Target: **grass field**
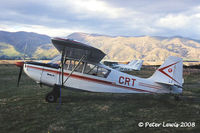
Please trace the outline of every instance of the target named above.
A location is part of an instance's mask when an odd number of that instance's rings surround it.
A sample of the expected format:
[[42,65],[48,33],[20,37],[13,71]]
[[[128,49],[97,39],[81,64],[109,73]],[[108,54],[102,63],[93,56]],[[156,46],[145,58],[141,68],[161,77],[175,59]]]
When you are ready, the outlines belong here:
[[[24,74],[23,73],[19,88],[16,85],[18,74],[18,68],[13,65],[0,65],[0,132],[3,133],[128,133],[139,132],[143,133],[147,132],[162,133],[173,133],[178,132],[182,133],[186,132],[193,133],[199,133],[200,129],[200,70],[192,69],[188,69],[184,70],[184,78],[185,80],[183,97],[181,101],[175,101],[173,97],[169,95],[125,94],[111,94],[95,93],[77,92],[66,90],[62,90],[62,103],[60,107],[58,102],[51,104],[44,101],[45,94],[52,89],[44,86],[42,88]],[[195,127],[185,128],[165,128],[161,127],[157,128],[150,128],[138,127],[138,122],[155,122],[159,123],[164,122],[195,122]],[[140,72],[133,73],[142,77],[148,77],[153,73],[154,69],[144,69]]]

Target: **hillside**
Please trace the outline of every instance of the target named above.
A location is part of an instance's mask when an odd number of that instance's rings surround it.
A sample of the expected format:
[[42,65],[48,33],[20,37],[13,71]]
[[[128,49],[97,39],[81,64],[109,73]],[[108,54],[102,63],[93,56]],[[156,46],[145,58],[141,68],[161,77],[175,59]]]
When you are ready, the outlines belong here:
[[55,57],[58,53],[58,52],[54,47],[52,44],[46,44],[39,46],[36,50],[33,55],[33,58],[37,58],[36,59],[40,58],[44,59],[47,58],[51,58]]
[[200,45],[199,41],[181,37],[152,37],[148,36],[136,37],[113,37],[109,36],[99,35],[80,33],[74,33],[68,36],[68,38],[69,38],[86,43],[90,44],[95,47],[99,48],[104,51],[107,55],[106,59],[123,60],[140,59],[152,61],[164,60],[165,59],[169,56],[171,55],[189,59],[200,59]]
[[[34,57],[33,56],[35,52],[40,46],[44,45],[49,44],[51,43],[50,38],[49,36],[39,34],[31,32],[22,32],[24,31],[18,32],[12,32],[0,31],[0,43],[4,43],[4,46],[7,45],[6,47],[13,46],[14,50],[23,55],[24,53],[25,46],[27,45],[26,51],[26,55],[30,57]],[[5,53],[5,56],[13,57],[15,55],[7,53]],[[15,56],[19,56],[20,58],[20,54],[16,54]]]
[[6,58],[4,59],[11,57],[15,58],[21,56],[22,56],[19,52],[15,50],[15,49],[12,45],[0,42],[0,58]]
[[[110,60],[129,61],[133,59],[142,59],[148,61],[161,61],[165,59],[170,55],[177,56],[181,57],[185,59],[195,59],[200,60],[200,41],[182,37],[177,36],[173,37],[146,36],[136,37],[111,36],[101,35],[96,34],[78,33],[73,33],[66,37],[72,39],[85,43],[89,44],[95,47],[100,49],[108,55],[104,58]],[[30,32],[10,32],[0,31],[0,59],[7,57],[13,58],[20,57],[24,54],[24,49],[27,44],[26,55],[31,58],[38,59],[47,59],[52,58],[58,54],[58,52],[51,43],[50,37],[45,35],[38,34]]]

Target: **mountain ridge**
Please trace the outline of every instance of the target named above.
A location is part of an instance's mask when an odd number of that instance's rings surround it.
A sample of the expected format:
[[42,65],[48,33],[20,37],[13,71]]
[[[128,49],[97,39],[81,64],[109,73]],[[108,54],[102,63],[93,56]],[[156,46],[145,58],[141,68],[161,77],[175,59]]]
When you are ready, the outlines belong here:
[[[74,33],[70,35],[69,34],[68,38],[90,44],[95,47],[99,48],[103,51],[109,56],[108,59],[114,59],[123,60],[127,59],[127,60],[138,59],[150,60],[152,61],[165,60],[168,56],[172,55],[177,56],[184,58],[195,59],[199,59],[200,57],[200,44],[199,42],[192,39],[190,39],[182,37],[164,37],[157,39],[157,37],[153,36],[154,37],[149,36],[133,37],[127,37],[119,36],[115,37],[105,36],[93,36],[92,34],[80,33]],[[128,59],[127,56],[127,55],[129,55]]]
[[[48,44],[51,43],[50,38],[49,36],[35,33],[33,32],[26,32],[22,31],[16,32],[12,32],[0,31],[0,42],[6,43],[12,45],[18,52],[23,53],[24,51],[25,46],[27,43],[27,50],[28,50],[26,54],[30,56],[34,53],[38,46],[40,46],[44,44]],[[29,46],[30,44],[30,48]]]
[[[108,55],[104,59],[110,60],[129,61],[135,59],[141,59],[151,61],[158,61],[165,60],[169,55],[177,56],[188,59],[200,59],[200,41],[188,38],[177,36],[173,37],[151,36],[130,37],[120,36],[111,36],[96,34],[92,34],[79,32],[75,32],[65,37],[71,39],[88,44],[100,49]],[[2,46],[0,44],[0,60],[3,57],[14,57],[15,53],[19,57],[24,54],[24,48],[27,43],[27,48],[25,53],[28,57],[36,59],[48,59],[52,58],[58,54],[58,52],[51,43],[51,37],[31,32],[23,32],[25,31],[17,32],[12,32],[0,31],[0,43]],[[8,53],[10,48],[12,53]]]

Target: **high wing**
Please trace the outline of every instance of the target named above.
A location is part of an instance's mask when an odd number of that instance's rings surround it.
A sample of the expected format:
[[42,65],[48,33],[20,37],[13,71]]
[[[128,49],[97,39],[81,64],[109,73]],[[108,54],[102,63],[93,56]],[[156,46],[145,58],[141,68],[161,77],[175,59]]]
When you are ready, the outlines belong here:
[[104,53],[100,50],[89,45],[85,44],[72,40],[68,39],[56,38],[52,38],[51,40],[56,49],[61,53],[64,53],[64,57],[65,55],[68,59],[69,58],[80,60],[84,55],[86,57],[83,60],[87,62],[91,62],[98,63],[104,58],[106,54]]

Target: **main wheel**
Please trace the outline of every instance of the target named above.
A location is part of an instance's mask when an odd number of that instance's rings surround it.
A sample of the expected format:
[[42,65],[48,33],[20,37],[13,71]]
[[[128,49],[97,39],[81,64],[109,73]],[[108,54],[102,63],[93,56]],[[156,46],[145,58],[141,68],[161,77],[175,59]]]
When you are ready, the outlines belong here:
[[55,93],[51,92],[47,94],[46,97],[46,101],[50,103],[52,103],[56,102],[58,97]]

